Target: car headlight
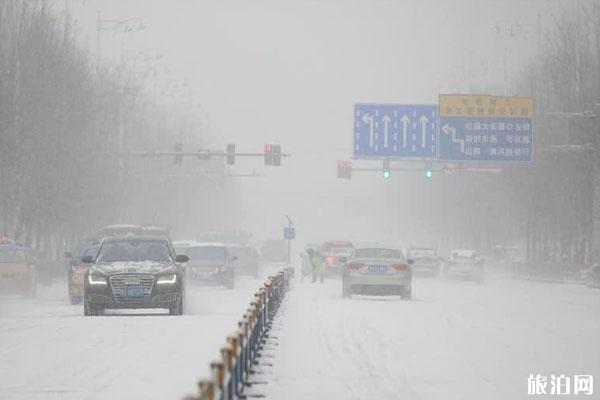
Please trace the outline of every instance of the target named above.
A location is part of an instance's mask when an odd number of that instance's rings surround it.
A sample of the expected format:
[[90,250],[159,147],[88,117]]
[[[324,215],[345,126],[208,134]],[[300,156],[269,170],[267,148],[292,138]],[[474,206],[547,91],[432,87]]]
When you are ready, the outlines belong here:
[[108,283],[107,282],[106,278],[101,276],[89,274],[88,277],[88,283],[91,285],[105,285]]
[[175,274],[167,274],[169,275],[164,275],[159,277],[157,280],[157,284],[175,284],[177,280],[177,275]]

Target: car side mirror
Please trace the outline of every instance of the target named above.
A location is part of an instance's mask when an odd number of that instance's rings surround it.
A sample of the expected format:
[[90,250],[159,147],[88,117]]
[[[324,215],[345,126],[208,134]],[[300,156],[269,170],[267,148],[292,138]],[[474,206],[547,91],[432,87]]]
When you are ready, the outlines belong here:
[[174,260],[178,263],[185,263],[189,261],[189,257],[186,255],[176,255],[176,260]]
[[81,258],[81,262],[85,264],[90,264],[94,263],[94,257],[92,256],[85,256]]
[[407,259],[407,263],[410,265],[414,264],[414,260],[412,258],[408,258],[410,259]]
[[68,251],[67,250],[64,254],[64,257],[68,259],[71,259],[72,257],[72,253]]

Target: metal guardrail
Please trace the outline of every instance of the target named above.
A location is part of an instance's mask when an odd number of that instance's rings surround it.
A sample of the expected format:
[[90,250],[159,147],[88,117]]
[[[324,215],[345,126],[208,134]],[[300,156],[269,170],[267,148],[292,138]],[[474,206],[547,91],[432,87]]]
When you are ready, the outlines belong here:
[[244,388],[264,382],[254,382],[250,379],[259,363],[265,343],[269,336],[269,332],[272,326],[274,318],[290,286],[290,281],[293,276],[293,268],[287,268],[274,276],[269,277],[260,289],[254,294],[254,298],[238,324],[238,329],[231,335],[226,338],[226,345],[220,349],[220,360],[210,362],[211,377],[198,381],[199,394],[187,396],[183,400],[226,400],[245,399]]

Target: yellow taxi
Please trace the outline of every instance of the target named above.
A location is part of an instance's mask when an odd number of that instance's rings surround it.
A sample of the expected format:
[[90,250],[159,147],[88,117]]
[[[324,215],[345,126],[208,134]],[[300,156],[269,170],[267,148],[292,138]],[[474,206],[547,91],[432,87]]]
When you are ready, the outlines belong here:
[[35,296],[37,283],[35,267],[29,255],[27,248],[14,243],[6,238],[0,238],[0,292],[4,293],[19,294],[29,297]]

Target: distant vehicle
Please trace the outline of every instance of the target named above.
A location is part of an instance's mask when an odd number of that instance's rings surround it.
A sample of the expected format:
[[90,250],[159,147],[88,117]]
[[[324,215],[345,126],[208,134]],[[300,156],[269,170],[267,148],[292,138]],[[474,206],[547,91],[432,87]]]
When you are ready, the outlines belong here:
[[82,258],[86,256],[91,256],[95,257],[98,251],[100,244],[97,239],[85,239],[78,242],[74,252],[66,252],[65,256],[68,260],[68,291],[71,304],[78,304],[83,301],[84,287],[84,277],[90,266],[91,265],[82,263]]
[[412,247],[406,251],[406,257],[413,260],[414,262],[411,267],[414,274],[426,276],[440,276],[442,271],[442,259],[437,255],[437,251],[433,248],[417,247]]
[[412,260],[406,260],[400,250],[391,248],[370,246],[368,247],[356,247],[350,259],[344,264],[342,276],[342,297],[349,297],[354,294],[377,295],[400,295],[403,300],[410,300],[412,296],[412,273],[411,266]]
[[172,245],[177,255],[178,254],[186,254],[185,252],[189,246],[197,242],[193,240],[177,240],[172,242]]
[[596,263],[593,265],[585,271],[584,276],[584,280],[587,286],[592,287],[600,288],[600,264]]
[[170,231],[167,227],[158,225],[142,225],[142,230],[141,234],[143,235],[152,236],[156,236],[170,238]]
[[321,251],[323,255],[325,264],[326,272],[329,275],[341,275],[343,263],[340,260],[347,259],[352,255],[353,249],[353,244],[348,241],[328,241],[323,243]]
[[232,264],[237,258],[231,255],[227,246],[222,243],[198,243],[188,246],[185,253],[189,259],[187,267],[189,282],[198,284],[220,286],[224,286],[228,289],[234,289],[235,274]]
[[34,297],[36,293],[37,279],[36,270],[27,248],[7,241],[3,241],[7,244],[0,244],[0,292],[13,294],[19,293],[27,297]]
[[168,309],[170,315],[182,315],[184,311],[185,291],[185,270],[181,264],[189,259],[183,255],[176,256],[168,239],[149,236],[124,236],[104,238],[96,256],[84,256],[81,261],[91,265],[84,278],[84,315],[88,316],[101,315],[105,309],[142,309],[163,308]]
[[229,249],[233,257],[237,258],[232,262],[236,275],[250,275],[256,278],[259,276],[259,256],[257,250],[250,246],[230,246]]
[[201,235],[201,242],[212,242],[227,243],[227,244],[243,246],[248,244],[252,236],[248,232],[241,230],[225,230],[223,231],[212,231],[206,232]]
[[274,263],[288,263],[288,246],[286,240],[268,240],[263,243],[260,251],[262,260],[265,262]]
[[448,260],[445,265],[443,272],[445,278],[455,278],[473,280],[479,283],[483,283],[484,279],[484,263],[482,259],[477,256],[475,250],[462,249],[458,249],[452,251]]
[[143,235],[143,228],[141,225],[131,224],[116,224],[114,225],[109,225],[99,229],[96,236],[99,238],[102,238],[116,236]]

